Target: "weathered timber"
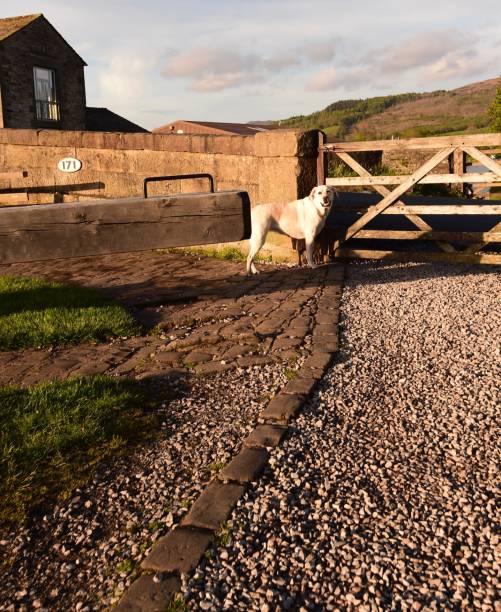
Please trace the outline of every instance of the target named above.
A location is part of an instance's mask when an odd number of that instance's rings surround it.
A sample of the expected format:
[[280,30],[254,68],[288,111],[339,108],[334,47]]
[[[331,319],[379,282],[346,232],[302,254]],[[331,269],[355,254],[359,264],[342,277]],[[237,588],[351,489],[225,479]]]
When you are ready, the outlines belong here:
[[[406,215],[410,214],[421,215],[501,215],[501,205],[493,204],[486,204],[472,205],[468,204],[460,205],[421,205],[409,204],[401,206],[401,204],[389,207],[379,214],[386,215]],[[332,212],[345,213],[363,213],[371,209],[369,206],[359,205],[335,205]]]
[[466,146],[461,149],[481,163],[499,178],[501,175],[501,165],[494,160],[489,157],[475,147],[466,147]]
[[[484,236],[480,241],[468,246],[464,252],[467,253],[476,253],[479,251],[491,241]],[[486,235],[490,237],[497,233],[501,232],[501,222],[495,225]]]
[[444,231],[433,230],[427,231],[401,230],[360,230],[355,237],[358,239],[373,239],[414,240],[418,239],[425,240],[445,240],[457,242],[463,242],[482,241],[486,243],[497,242],[501,242],[501,231],[478,232]]
[[[423,177],[415,183],[424,184],[434,184],[483,183],[494,183],[499,180],[499,175],[492,172],[486,173],[472,173],[460,175],[452,174],[430,174]],[[355,186],[398,185],[405,183],[409,179],[409,175],[377,176],[372,175],[368,177],[350,177],[326,178],[326,184],[334,186]]]
[[[373,176],[350,155],[339,151],[338,157],[344,161],[349,166],[357,172],[361,176],[368,177]],[[417,215],[413,214],[405,214],[406,218],[418,228],[423,231],[431,231],[432,227]],[[378,185],[373,185],[374,190],[384,197],[390,194],[390,192],[386,187]],[[437,244],[444,252],[455,252],[456,250],[452,245],[438,241]],[[404,206],[404,203],[399,199],[396,204]]]
[[336,152],[341,151],[347,152],[366,151],[378,151],[424,149],[440,149],[445,147],[482,146],[496,147],[501,146],[501,133],[492,133],[488,134],[482,134],[451,136],[405,139],[362,141],[331,143],[324,145],[324,150]]
[[465,174],[466,170],[466,155],[462,149],[458,147],[455,150],[452,156],[451,173],[459,175]]
[[216,193],[186,194],[147,198],[132,198],[101,201],[0,208],[0,260],[1,264],[67,258],[121,252],[149,250],[159,248],[208,244],[242,240],[250,236],[250,204],[248,194],[243,191],[225,191]]
[[434,253],[428,252],[413,252],[391,251],[341,248],[336,251],[336,258],[371,259],[389,259],[406,262],[438,262],[461,263],[501,264],[501,254],[482,253],[474,254],[467,254],[462,252],[452,253],[448,253],[438,252]]
[[326,137],[325,133],[319,130],[318,135],[318,143],[319,151],[317,159],[317,184],[320,185],[326,184],[327,171],[328,163],[327,153],[323,152],[323,147],[325,143]]
[[454,147],[448,147],[438,152],[411,175],[400,185],[387,195],[377,204],[373,206],[347,229],[343,237],[337,240],[333,245],[334,249],[338,248],[341,244],[351,238],[371,220],[391,205],[395,203],[402,195],[442,161],[454,150]]
[[[501,165],[496,162],[475,147],[462,147],[463,151],[480,162],[498,176],[501,176]],[[485,238],[481,241],[476,243],[468,246],[468,247],[465,251],[468,253],[476,253],[482,249],[489,242]],[[493,227],[489,233],[494,233],[501,230],[501,221]]]

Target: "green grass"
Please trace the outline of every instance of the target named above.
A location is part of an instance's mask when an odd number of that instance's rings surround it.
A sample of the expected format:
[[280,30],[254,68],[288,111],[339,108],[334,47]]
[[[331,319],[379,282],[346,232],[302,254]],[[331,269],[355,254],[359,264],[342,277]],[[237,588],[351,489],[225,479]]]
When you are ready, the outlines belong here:
[[219,527],[215,534],[215,542],[218,547],[224,547],[228,546],[231,541],[231,534],[232,530],[227,522],[222,522]]
[[221,461],[216,461],[208,465],[208,469],[209,469],[211,473],[218,473],[225,467],[225,463]]
[[0,276],[0,350],[13,350],[25,348],[72,344],[90,341],[103,341],[114,336],[127,336],[139,334],[140,328],[130,314],[120,305],[91,289],[31,278],[8,276]]
[[501,200],[501,187],[492,187],[490,190],[489,199],[492,200]]
[[117,564],[116,568],[116,572],[118,573],[122,573],[131,574],[136,568],[137,570],[137,562],[136,562],[131,559],[127,558]]
[[[241,262],[246,261],[247,254],[245,253],[237,247],[228,246],[219,248],[211,247],[187,247],[181,248],[161,249],[160,252],[171,253],[178,253],[196,256],[210,257],[221,260]],[[259,254],[255,257],[255,261],[259,263],[272,263],[272,256],[261,256]]]
[[144,388],[136,381],[129,379],[113,379],[103,376],[72,378],[65,381],[46,382],[30,388],[0,386],[0,421],[2,425],[0,432],[0,527],[14,526],[23,522],[30,511],[48,501],[66,497],[87,479],[97,464],[112,455],[122,453],[129,446],[153,435],[156,419],[148,409],[150,402]]
[[182,595],[177,594],[169,604],[167,607],[166,612],[189,612],[190,608],[188,604]]

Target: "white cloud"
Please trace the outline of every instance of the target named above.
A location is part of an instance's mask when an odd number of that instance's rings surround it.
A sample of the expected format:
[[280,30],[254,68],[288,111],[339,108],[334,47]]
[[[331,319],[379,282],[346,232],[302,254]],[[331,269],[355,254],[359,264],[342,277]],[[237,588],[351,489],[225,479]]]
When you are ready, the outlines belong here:
[[249,83],[258,81],[259,77],[256,75],[250,75],[250,76],[240,72],[241,73],[229,73],[218,75],[215,74],[203,76],[192,82],[188,87],[189,91],[204,92],[213,92],[238,87]]
[[385,72],[399,72],[423,66],[440,60],[452,52],[470,46],[472,42],[472,37],[456,30],[445,30],[443,31],[428,31],[415,34],[393,45],[371,55],[369,61],[373,61],[380,55],[379,63],[381,70]]
[[305,44],[298,48],[298,52],[305,56],[313,63],[322,63],[327,62],[333,59],[335,55],[336,49],[335,45],[333,41],[326,41],[322,42],[314,42]]
[[240,86],[246,83],[263,80],[265,74],[280,71],[296,63],[295,57],[287,54],[265,57],[219,48],[191,48],[193,49],[172,54],[167,60],[166,64],[162,70],[162,75],[166,77],[177,77],[189,79],[188,89],[192,91],[205,92],[219,91]]
[[353,91],[363,87],[367,87],[372,84],[374,75],[368,69],[359,67],[359,68],[344,69],[328,68],[319,72],[310,80],[309,85],[314,91],[329,91],[341,89],[347,91]]
[[491,68],[493,73],[500,64],[501,56],[498,51],[491,57],[487,59],[480,56],[476,50],[472,49],[464,52],[450,53],[425,68],[421,73],[421,81],[446,82],[456,79],[471,79],[476,80],[483,70]]
[[315,74],[311,79],[309,83],[310,88],[316,91],[324,91],[333,89],[339,85],[338,72],[335,68],[331,67],[331,68],[324,69]]
[[151,64],[143,59],[138,57],[131,57],[121,53],[120,55],[112,56],[98,74],[98,81],[102,98],[120,101],[121,104],[126,100],[136,99],[142,96],[147,88],[148,78],[149,72],[151,68]]
[[249,82],[263,81],[287,69],[299,66],[303,63],[321,63],[331,58],[334,54],[333,43],[313,43],[306,45],[260,55],[241,52],[232,49],[205,47],[196,47],[178,52],[171,52],[160,73],[165,77],[174,77],[189,79],[188,90],[195,91],[213,92],[240,86]]
[[188,77],[199,76],[209,72],[213,74],[228,74],[239,71],[246,70],[254,70],[260,61],[259,57],[251,55],[246,55],[230,50],[215,48],[203,48],[195,48],[175,54],[167,60],[166,64],[162,71],[163,76]]

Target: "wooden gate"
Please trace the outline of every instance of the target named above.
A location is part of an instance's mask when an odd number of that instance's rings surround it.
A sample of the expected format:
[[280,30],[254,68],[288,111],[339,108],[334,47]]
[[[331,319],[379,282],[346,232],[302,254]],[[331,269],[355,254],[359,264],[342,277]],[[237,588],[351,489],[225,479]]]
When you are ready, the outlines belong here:
[[[493,243],[501,243],[501,222],[496,217],[501,215],[501,206],[494,202],[484,203],[469,199],[461,199],[453,204],[436,206],[431,198],[422,198],[427,203],[410,205],[402,200],[402,196],[417,184],[501,184],[501,164],[477,147],[501,147],[501,133],[359,142],[325,143],[324,134],[320,133],[317,175],[318,184],[326,184],[338,187],[368,186],[383,197],[379,202],[368,206],[349,207],[350,212],[361,213],[355,221],[342,231],[328,228],[324,239],[328,244],[328,251],[331,256],[338,257],[371,258],[394,258],[402,260],[441,261],[458,261],[482,263],[501,263],[501,254],[483,251]],[[419,168],[408,175],[387,176],[374,176],[353,157],[353,153],[371,151],[407,151],[412,150],[430,151],[430,156]],[[421,217],[424,215],[451,215],[451,219],[458,215],[488,215],[497,220],[488,231],[437,231]],[[361,239],[434,241],[440,252],[379,250],[350,248],[346,241],[354,238]],[[414,226],[414,230],[388,230],[368,229],[367,225],[378,216],[387,214],[402,215]],[[328,158],[334,154],[355,172],[357,176],[334,178],[327,178]],[[466,154],[489,170],[484,173],[465,173],[465,162]],[[432,173],[445,160],[449,160],[451,173]],[[466,247],[457,247],[458,244],[468,243]]]

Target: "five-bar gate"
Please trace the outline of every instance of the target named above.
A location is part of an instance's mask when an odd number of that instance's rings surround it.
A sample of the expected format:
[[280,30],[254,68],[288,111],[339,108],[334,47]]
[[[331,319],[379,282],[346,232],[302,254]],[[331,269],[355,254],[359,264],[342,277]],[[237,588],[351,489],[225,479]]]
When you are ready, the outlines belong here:
[[[501,254],[484,250],[494,243],[501,243],[501,204],[459,198],[453,203],[436,198],[421,198],[421,204],[409,204],[408,198],[402,199],[405,193],[418,184],[501,184],[501,164],[478,147],[501,147],[501,133],[359,142],[325,143],[324,134],[320,133],[317,178],[319,184],[328,184],[337,187],[369,187],[383,197],[377,202],[369,205],[359,204],[351,207],[347,203],[347,194],[343,194],[343,204],[334,208],[334,212],[358,213],[356,220],[342,230],[329,224],[323,237],[324,251],[335,257],[374,258],[394,258],[402,260],[441,261],[457,261],[481,263],[501,263]],[[411,150],[430,151],[429,158],[418,168],[408,175],[384,176],[374,176],[353,157],[353,153],[371,151],[406,151]],[[484,219],[494,219],[494,224],[486,231],[438,230],[422,218],[434,215],[451,216],[452,226],[459,215],[489,216]],[[353,238],[367,240],[389,241],[398,240],[433,241],[438,247],[438,251],[419,251],[385,250],[370,248],[351,248],[346,242]],[[367,226],[379,215],[402,215],[415,229],[371,229]],[[342,160],[357,176],[327,178],[328,157],[334,155]],[[482,173],[465,173],[465,162],[466,154],[483,165],[488,172]],[[450,161],[451,173],[434,173],[437,167],[446,160]]]

